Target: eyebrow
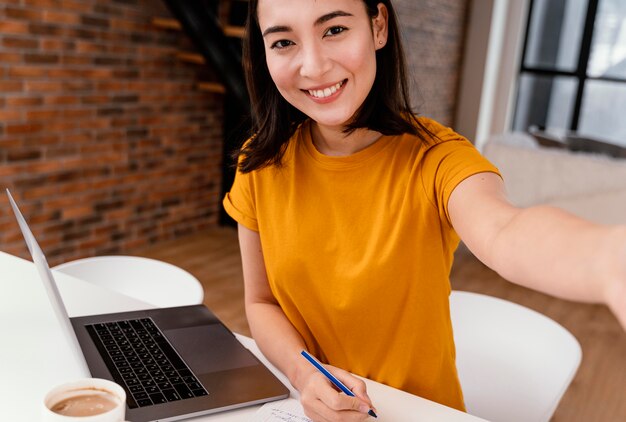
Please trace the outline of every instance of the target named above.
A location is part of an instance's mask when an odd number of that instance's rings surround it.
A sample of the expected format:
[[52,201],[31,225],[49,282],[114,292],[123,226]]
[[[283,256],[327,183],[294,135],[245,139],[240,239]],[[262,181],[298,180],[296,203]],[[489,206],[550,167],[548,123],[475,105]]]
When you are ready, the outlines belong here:
[[[318,26],[337,17],[349,17],[354,16],[350,13],[338,10],[323,15],[317,19],[314,23],[315,26]],[[262,35],[264,37],[268,35],[273,33],[286,32],[291,32],[293,29],[289,26],[285,26],[279,25],[270,27],[265,30]]]

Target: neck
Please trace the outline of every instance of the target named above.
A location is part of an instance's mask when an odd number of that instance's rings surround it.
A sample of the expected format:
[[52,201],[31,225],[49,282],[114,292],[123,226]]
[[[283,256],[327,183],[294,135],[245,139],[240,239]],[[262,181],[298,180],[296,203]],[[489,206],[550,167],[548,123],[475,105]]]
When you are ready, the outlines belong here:
[[349,134],[344,133],[342,127],[332,128],[319,125],[313,121],[311,128],[311,136],[314,146],[320,153],[330,156],[346,156],[351,155],[366,148],[376,142],[382,135],[381,133],[364,128],[358,129]]

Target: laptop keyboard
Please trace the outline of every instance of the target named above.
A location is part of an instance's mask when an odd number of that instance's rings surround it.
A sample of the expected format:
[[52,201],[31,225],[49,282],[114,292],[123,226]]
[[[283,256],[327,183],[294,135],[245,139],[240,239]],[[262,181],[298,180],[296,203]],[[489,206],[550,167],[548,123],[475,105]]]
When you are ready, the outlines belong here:
[[104,360],[115,381],[126,390],[128,408],[143,407],[207,395],[208,393],[154,323],[151,318],[144,318],[86,325],[86,328]]

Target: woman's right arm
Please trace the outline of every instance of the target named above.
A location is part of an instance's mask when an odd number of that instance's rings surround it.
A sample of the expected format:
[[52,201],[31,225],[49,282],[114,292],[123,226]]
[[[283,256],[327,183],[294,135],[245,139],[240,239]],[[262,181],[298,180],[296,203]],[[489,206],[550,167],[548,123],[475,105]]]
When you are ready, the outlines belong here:
[[261,351],[280,371],[286,375],[292,384],[301,394],[301,400],[307,414],[315,420],[334,420],[361,421],[367,419],[367,413],[372,406],[362,381],[343,370],[330,367],[332,372],[360,398],[351,397],[337,392],[323,376],[300,355],[300,351],[306,348],[305,342],[287,318],[271,292],[267,277],[259,234],[239,224],[238,228],[243,270],[245,293],[245,308],[252,335]]

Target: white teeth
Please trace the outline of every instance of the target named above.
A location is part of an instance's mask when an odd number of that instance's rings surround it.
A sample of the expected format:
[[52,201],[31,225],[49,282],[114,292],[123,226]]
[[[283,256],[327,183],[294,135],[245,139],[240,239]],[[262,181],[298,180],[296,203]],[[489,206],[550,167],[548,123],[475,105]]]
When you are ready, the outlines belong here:
[[344,82],[342,81],[331,87],[327,88],[323,90],[308,90],[308,93],[312,96],[316,98],[325,98],[337,92],[342,86]]

